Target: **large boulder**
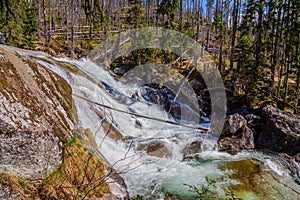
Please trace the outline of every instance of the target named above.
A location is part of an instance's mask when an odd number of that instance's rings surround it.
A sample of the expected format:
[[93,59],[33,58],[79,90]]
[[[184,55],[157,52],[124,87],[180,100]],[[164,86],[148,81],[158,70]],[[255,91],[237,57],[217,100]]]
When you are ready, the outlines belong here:
[[263,109],[262,117],[266,122],[262,131],[259,136],[256,146],[261,149],[265,149],[270,150],[281,153],[285,153],[289,155],[293,156],[300,152],[300,117],[292,114],[286,113],[278,109],[274,108],[270,106],[268,106]]
[[247,122],[246,120],[242,115],[235,113],[235,114],[227,116],[225,120],[225,125],[219,140],[218,141],[218,150],[221,151],[225,151],[233,154],[242,151],[243,149],[248,150],[254,149],[255,145],[254,144],[254,132],[247,126]]
[[243,116],[239,114],[235,113],[235,114],[227,116],[225,120],[224,127],[221,135],[222,137],[229,136],[230,136],[236,133],[243,125],[247,123],[247,122]]
[[[18,131],[12,132],[13,128],[8,125],[4,125],[6,127],[11,127],[5,131],[1,130],[0,133],[0,172],[4,171],[8,171],[22,177],[29,178],[36,177],[34,178],[39,178],[44,176],[48,173],[53,170],[61,163],[62,149],[62,144],[53,132],[42,132],[22,131]],[[4,123],[0,121],[2,128]]]
[[247,122],[248,126],[250,126],[251,127],[259,132],[260,132],[259,130],[261,129],[263,125],[261,117],[258,116],[253,114],[249,114],[245,116],[245,118]]
[[221,151],[226,151],[233,154],[236,153],[237,153],[243,150],[250,150],[255,148],[254,139],[254,134],[252,130],[248,127],[245,125],[231,137],[227,137],[221,138],[218,142],[218,150]]

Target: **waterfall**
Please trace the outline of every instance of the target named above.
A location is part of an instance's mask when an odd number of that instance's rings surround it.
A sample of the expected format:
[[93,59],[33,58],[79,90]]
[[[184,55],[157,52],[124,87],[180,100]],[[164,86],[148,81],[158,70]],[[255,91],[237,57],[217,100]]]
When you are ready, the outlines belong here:
[[[285,185],[289,184],[295,187],[290,179],[288,171],[279,163],[274,161],[272,156],[257,152],[243,152],[233,156],[226,153],[217,152],[212,148],[217,138],[209,135],[198,129],[185,126],[181,126],[175,123],[188,124],[195,127],[210,128],[209,118],[203,118],[203,124],[196,124],[192,121],[181,121],[173,117],[159,105],[149,102],[145,97],[144,89],[133,83],[126,83],[117,79],[105,68],[97,65],[88,59],[74,60],[67,58],[53,58],[45,53],[22,50],[12,47],[5,48],[42,65],[64,78],[71,85],[73,92],[73,97],[78,117],[78,127],[88,128],[93,132],[99,151],[112,166],[124,178],[131,196],[142,195],[147,199],[164,199],[165,194],[169,193],[185,197],[196,198],[197,194],[189,190],[189,185],[200,186],[207,183],[208,177],[224,177],[215,184],[215,189],[221,194],[225,195],[224,186],[229,183],[234,184],[236,180],[230,180],[230,170],[225,170],[221,167],[223,163],[245,159],[255,160],[263,164],[286,180]],[[196,159],[183,159],[182,151],[190,142],[202,140],[202,151]],[[149,144],[157,144],[162,150],[162,156],[153,155],[145,150]],[[103,128],[104,123],[111,124],[116,132],[121,134],[117,139],[107,135],[107,129]],[[166,123],[150,119],[153,118],[175,122],[174,124]],[[193,113],[192,106],[184,104]],[[150,118],[139,117],[139,115],[146,116]],[[109,109],[108,107],[119,109],[117,110]],[[98,102],[98,105],[90,102]]]

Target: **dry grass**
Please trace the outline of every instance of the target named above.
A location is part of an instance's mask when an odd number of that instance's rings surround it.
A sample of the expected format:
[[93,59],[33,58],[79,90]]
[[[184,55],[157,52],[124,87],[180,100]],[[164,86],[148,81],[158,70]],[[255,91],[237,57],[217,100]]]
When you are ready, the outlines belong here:
[[105,167],[103,163],[96,154],[94,154],[88,150],[84,144],[79,141],[76,137],[74,137],[65,144],[63,162],[58,169],[49,174],[45,180],[40,194],[42,198],[65,199],[83,199],[84,197],[92,198],[96,198],[102,197],[106,193],[110,193],[109,187],[105,180],[105,175],[104,171]]
[[17,177],[9,173],[2,172],[4,173],[0,173],[0,188],[8,188],[10,195],[17,197],[20,199],[26,200],[27,199],[37,199],[37,195],[38,191],[36,187],[33,184],[26,180],[19,177]]
[[0,188],[9,188],[10,193],[15,195],[20,199],[82,199],[99,198],[104,196],[104,194],[110,194],[110,190],[105,178],[105,167],[103,163],[96,154],[91,153],[87,147],[80,141],[75,136],[64,145],[63,162],[58,168],[47,175],[44,180],[37,181],[29,180],[25,180],[8,173],[0,173]]

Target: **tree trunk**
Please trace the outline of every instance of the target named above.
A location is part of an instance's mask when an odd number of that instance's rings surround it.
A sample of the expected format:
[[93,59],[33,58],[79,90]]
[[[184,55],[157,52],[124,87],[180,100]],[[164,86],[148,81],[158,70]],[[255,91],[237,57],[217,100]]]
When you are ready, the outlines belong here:
[[40,25],[41,17],[41,9],[40,0],[36,0],[37,8],[37,23],[38,33],[38,37],[41,38],[41,23]]
[[74,31],[74,8],[75,8],[74,4],[74,0],[70,0],[71,18],[71,49],[70,51],[71,55],[75,56],[75,46]]
[[43,8],[43,17],[44,31],[45,43],[46,47],[49,47],[49,39],[47,31],[47,24],[46,13],[46,9],[45,0],[42,0]]
[[273,58],[271,66],[271,84],[274,85],[275,81],[275,73],[276,67],[278,60],[278,49],[280,37],[280,33],[281,31],[280,26],[282,18],[281,17],[281,11],[282,9],[281,4],[282,4],[281,0],[280,0],[278,13],[278,17],[276,21],[277,21],[276,28],[276,32],[274,46]]
[[235,44],[237,28],[237,24],[238,10],[238,0],[234,0],[233,11],[232,18],[233,16],[232,31],[231,47],[230,51],[231,49],[230,64],[230,71],[233,71],[234,67],[234,58],[235,48]]

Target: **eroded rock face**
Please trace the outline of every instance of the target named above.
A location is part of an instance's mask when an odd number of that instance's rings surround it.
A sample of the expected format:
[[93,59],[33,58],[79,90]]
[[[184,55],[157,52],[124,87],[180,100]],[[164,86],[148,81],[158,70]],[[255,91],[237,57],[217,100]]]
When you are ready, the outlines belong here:
[[26,130],[36,132],[53,131],[63,140],[69,139],[72,134],[75,119],[72,110],[72,91],[70,86],[61,77],[40,65],[24,58],[22,59],[13,53],[3,49],[0,49],[0,51],[4,59],[0,60],[0,119],[15,127],[19,131]]
[[281,153],[286,153],[289,155],[293,156],[300,153],[300,117],[292,114],[286,113],[270,106],[268,106],[263,109],[263,119],[266,121],[263,129],[259,136],[257,143],[258,148],[270,150]]
[[0,171],[8,172],[25,178],[40,177],[44,176],[48,172],[56,168],[61,162],[61,145],[71,137],[74,126],[75,119],[72,110],[72,91],[70,86],[61,77],[40,65],[32,61],[22,58],[11,52],[0,48],[1,59],[0,60]]
[[25,131],[18,131],[14,130],[11,126],[0,120],[0,127],[7,127],[1,129],[0,136],[0,171],[8,171],[22,177],[28,178],[33,177],[41,177],[45,175],[50,171],[56,168],[60,164],[61,160],[61,147],[62,145],[58,138],[52,133],[46,132],[41,133],[37,132]]

